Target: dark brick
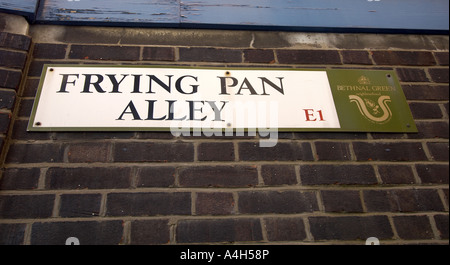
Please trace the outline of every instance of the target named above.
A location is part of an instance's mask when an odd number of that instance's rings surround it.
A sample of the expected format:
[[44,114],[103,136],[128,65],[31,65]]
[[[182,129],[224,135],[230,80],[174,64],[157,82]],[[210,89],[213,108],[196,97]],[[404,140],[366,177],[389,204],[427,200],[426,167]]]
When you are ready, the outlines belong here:
[[234,148],[234,144],[230,142],[214,142],[212,143],[209,142],[205,143],[200,143],[198,147],[198,159],[201,161],[235,161]]
[[0,66],[11,68],[19,69],[23,69],[24,66],[27,58],[27,54],[22,52],[18,52],[10,51],[0,50]]
[[367,190],[363,191],[364,200],[368,211],[371,212],[414,212],[437,211],[443,211],[444,209],[438,193],[434,190],[419,190],[413,189],[415,190]]
[[293,185],[297,184],[297,179],[295,170],[294,166],[286,165],[263,165],[261,169],[261,175],[264,181],[264,185]]
[[32,99],[22,99],[20,100],[18,116],[21,117],[30,117],[31,115],[32,110],[34,102],[34,100]]
[[276,50],[277,57],[280,64],[342,64],[339,53],[338,51],[330,50]]
[[0,224],[0,245],[22,245],[23,243],[26,226],[25,224]]
[[428,66],[435,65],[436,63],[432,53],[428,52],[420,51],[422,52],[414,51],[372,51],[372,57],[377,65],[401,65],[424,66]]
[[256,191],[254,192],[239,192],[239,213],[244,214],[267,213],[291,214],[296,213],[313,212],[318,210],[317,200],[314,192],[308,192],[286,191],[282,192],[272,191]]
[[444,66],[448,66],[449,64],[449,52],[434,52],[435,56],[439,64],[439,65]]
[[14,106],[16,95],[15,91],[10,91],[0,90],[0,109],[7,109],[11,110]]
[[116,193],[108,194],[107,199],[107,209],[106,216],[144,216],[167,215],[187,215],[191,214],[191,194],[186,192],[185,193],[179,192],[181,193]]
[[261,226],[259,219],[240,219],[223,219],[183,220],[179,222],[176,230],[177,242],[180,243],[206,243],[221,242],[225,243],[240,242],[253,242],[263,240]]
[[402,87],[406,97],[409,100],[448,100],[449,98],[449,86],[443,85],[434,86],[428,85],[403,85]]
[[359,194],[359,191],[335,190],[327,190],[325,191],[321,191],[324,206],[326,212],[363,212],[361,201]]
[[11,114],[9,113],[0,113],[0,133],[6,134],[8,130],[10,123],[10,118]]
[[342,160],[351,160],[351,154],[349,144],[345,143],[337,142],[317,142],[315,143],[317,155],[319,160],[333,160],[337,161]]
[[68,161],[74,163],[83,163],[104,162],[108,162],[108,156],[110,148],[110,143],[80,143],[78,144],[71,144],[68,146],[67,153]]
[[393,218],[396,229],[400,238],[408,240],[421,239],[433,239],[434,235],[428,218],[427,216],[394,216]]
[[41,140],[51,140],[53,135],[52,132],[31,132],[27,131],[27,127],[29,122],[28,120],[15,120],[14,122],[14,126],[13,133],[11,137],[16,140],[28,140],[32,141]]
[[139,169],[138,174],[136,185],[137,188],[152,187],[171,187],[175,185],[175,167],[144,167]]
[[144,220],[140,221],[132,221],[131,226],[131,245],[145,245],[166,244],[170,243],[170,236],[169,225],[168,220]]
[[229,63],[238,63],[242,62],[242,51],[240,50],[225,49],[205,48],[179,48],[180,57],[180,61],[191,62],[208,62]]
[[133,132],[60,132],[53,134],[53,136],[52,136],[54,140],[72,140],[70,141],[79,140],[86,140],[88,139],[93,140],[98,139],[102,140],[109,139],[131,139],[135,137],[135,133]]
[[22,96],[25,97],[33,97],[36,95],[40,80],[41,79],[34,79],[28,78],[25,83],[25,87],[23,93],[22,91]]
[[279,142],[276,146],[269,148],[263,148],[259,146],[259,142],[240,142],[239,145],[239,156],[240,160],[245,161],[297,161],[295,160],[312,161],[313,159],[312,150],[309,143],[283,142]]
[[364,140],[368,138],[366,133],[355,133],[335,132],[295,132],[294,135],[294,139],[305,140],[327,139],[332,140],[353,140],[357,139]]
[[446,143],[427,143],[427,144],[432,156],[432,159],[436,161],[449,161],[449,151],[450,147],[448,142]]
[[247,63],[275,63],[274,53],[273,50],[252,49],[246,49],[248,50],[244,50],[244,62]]
[[101,195],[99,194],[61,194],[60,217],[91,217],[98,216],[100,211]]
[[304,222],[301,218],[264,218],[267,235],[269,241],[301,241],[306,239],[306,234]]
[[11,88],[17,90],[18,90],[22,75],[22,73],[18,71],[8,70],[4,70],[0,69],[0,87],[7,88]]
[[138,61],[140,56],[140,47],[124,46],[111,46],[89,45],[72,45],[69,55],[69,59],[77,59],[100,60],[106,60],[129,61]]
[[241,187],[256,186],[258,183],[258,177],[257,168],[252,166],[199,166],[197,167],[184,167],[179,170],[179,182],[182,187]]
[[446,215],[438,215],[434,216],[434,221],[435,219],[436,226],[440,234],[440,238],[443,239],[449,239],[449,216],[448,214]]
[[170,47],[144,47],[143,54],[143,60],[158,61],[175,61],[175,52],[174,48]]
[[384,239],[389,239],[393,238],[393,233],[387,216],[376,216],[360,217],[351,216],[347,217],[310,217],[309,220],[311,232],[315,240],[361,240],[366,241],[367,238],[372,237],[376,237],[381,240]]
[[414,120],[415,119],[441,119],[443,116],[442,112],[438,104],[432,103],[410,103],[409,106],[413,115]]
[[415,139],[425,139],[438,138],[449,139],[449,126],[447,122],[416,122],[416,125],[418,129],[418,133],[410,134],[408,134],[408,138]]
[[64,59],[66,54],[67,49],[67,45],[63,44],[48,44],[36,43],[34,46],[33,56],[34,58],[43,59]]
[[429,81],[425,72],[423,69],[409,68],[397,68],[396,71],[401,82],[427,82]]
[[195,205],[196,205],[196,215],[228,215],[233,214],[235,202],[231,193],[222,193],[216,192],[214,193],[198,193]]
[[432,80],[433,81],[437,83],[449,83],[449,68],[433,68],[428,70]]
[[415,161],[428,160],[420,143],[372,143],[356,142],[352,144],[358,161]]
[[417,164],[419,165],[416,165],[417,172],[422,182],[422,184],[449,184],[449,166],[448,164],[444,165],[432,165],[434,164],[427,165],[423,165]]
[[379,165],[378,168],[383,184],[414,184],[415,182],[414,174],[410,166],[394,165]]
[[343,50],[345,51],[341,51],[343,58],[344,65],[345,64],[356,64],[371,65],[373,64],[370,58],[369,57],[369,53],[366,51],[347,51]]
[[34,223],[32,227],[31,240],[31,245],[65,245],[66,241],[69,237],[76,237],[79,241],[81,245],[119,245],[123,240],[123,225],[122,221],[119,220],[115,221],[100,221],[102,222],[95,221],[73,222],[58,222]]
[[300,171],[301,183],[304,185],[372,185],[377,184],[377,181],[373,167],[366,165],[307,165],[300,167]]
[[5,171],[0,179],[0,190],[28,190],[37,188],[40,174],[40,168],[10,168],[5,170]]
[[189,162],[194,160],[194,147],[192,143],[182,143],[184,142],[169,143],[136,142],[116,143],[113,154],[114,162]]
[[49,189],[112,189],[129,188],[131,180],[131,168],[110,167],[68,168],[53,167],[48,169],[46,176],[46,188]]
[[0,218],[9,219],[32,218],[47,218],[51,217],[54,203],[55,195],[2,195],[0,198]]
[[8,48],[18,50],[26,51],[29,49],[31,42],[31,38],[27,36],[17,34],[2,32],[0,32],[0,47],[4,48]]
[[61,144],[14,144],[10,147],[7,159],[7,163],[40,163],[49,162],[47,163],[63,162],[64,153],[64,149]]

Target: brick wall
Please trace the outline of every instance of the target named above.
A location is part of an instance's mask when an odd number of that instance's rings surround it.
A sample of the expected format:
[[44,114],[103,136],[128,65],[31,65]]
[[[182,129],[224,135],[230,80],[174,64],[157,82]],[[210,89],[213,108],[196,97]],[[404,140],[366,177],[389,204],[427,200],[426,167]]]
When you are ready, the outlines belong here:
[[[81,244],[169,244],[202,243],[364,244],[368,237],[378,237],[382,244],[448,244],[449,176],[449,113],[448,36],[355,34],[329,34],[266,32],[75,27],[32,25],[28,37],[0,33],[1,132],[4,150],[0,188],[0,244],[64,244],[68,237],[77,237]],[[278,144],[272,148],[259,148],[259,137],[246,136],[234,137],[173,137],[170,132],[58,132],[30,133],[26,128],[42,68],[44,63],[211,66],[245,66],[297,68],[393,69],[397,72],[419,130],[418,134],[355,133],[280,133]],[[19,59],[27,58],[27,46],[16,47],[16,38],[33,41],[28,55],[29,65]],[[15,108],[4,100],[16,96]],[[18,75],[12,85],[8,73]],[[26,75],[19,86],[21,68]]]

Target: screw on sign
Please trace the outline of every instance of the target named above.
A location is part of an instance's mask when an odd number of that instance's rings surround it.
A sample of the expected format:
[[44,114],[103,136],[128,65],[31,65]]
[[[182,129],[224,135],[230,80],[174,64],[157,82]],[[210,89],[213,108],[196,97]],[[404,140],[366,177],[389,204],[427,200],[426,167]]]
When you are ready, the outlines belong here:
[[366,245],[380,245],[380,242],[378,238],[374,237],[371,237],[366,240]]
[[65,245],[80,245],[80,242],[78,238],[74,237],[70,237],[66,239]]

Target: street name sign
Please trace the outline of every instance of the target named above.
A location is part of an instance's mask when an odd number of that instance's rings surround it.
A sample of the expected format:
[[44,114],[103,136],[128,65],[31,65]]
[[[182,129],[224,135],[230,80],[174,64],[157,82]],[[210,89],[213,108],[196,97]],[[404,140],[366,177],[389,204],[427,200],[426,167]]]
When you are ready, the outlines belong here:
[[394,71],[377,70],[321,69],[225,68],[201,68],[154,66],[67,65],[45,65],[41,78],[28,127],[28,131],[170,131],[174,129],[229,131],[256,129],[274,129],[278,131],[330,131],[363,132],[418,132],[401,87]]

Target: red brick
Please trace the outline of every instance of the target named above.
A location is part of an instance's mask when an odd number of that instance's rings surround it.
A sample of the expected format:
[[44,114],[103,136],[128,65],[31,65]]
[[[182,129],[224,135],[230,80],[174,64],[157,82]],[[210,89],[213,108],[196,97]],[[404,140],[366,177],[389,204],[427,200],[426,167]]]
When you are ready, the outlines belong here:
[[257,242],[263,240],[261,226],[259,219],[246,219],[240,218],[238,219],[213,219],[191,220],[183,220],[179,221],[176,231],[176,239],[178,243],[216,243],[220,242],[224,243],[243,242]]
[[222,193],[216,192],[214,193],[198,193],[195,205],[196,205],[196,215],[228,215],[233,214],[235,202],[232,193]]
[[258,175],[256,167],[248,166],[199,166],[197,167],[184,167],[179,170],[179,182],[181,187],[247,187],[256,186],[258,183]]

